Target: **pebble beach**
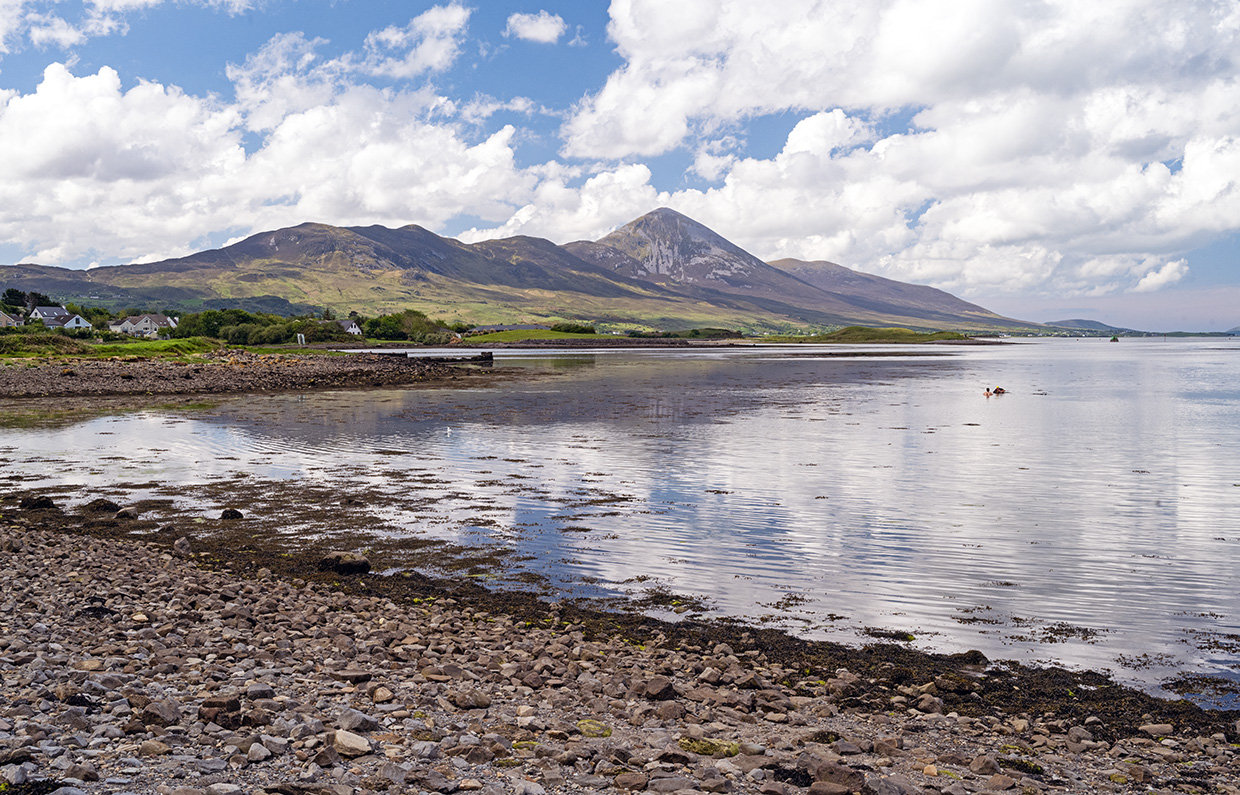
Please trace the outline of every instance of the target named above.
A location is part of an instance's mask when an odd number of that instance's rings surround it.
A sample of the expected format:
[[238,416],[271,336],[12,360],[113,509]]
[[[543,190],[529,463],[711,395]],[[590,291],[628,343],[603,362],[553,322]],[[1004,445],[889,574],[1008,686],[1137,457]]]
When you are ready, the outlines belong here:
[[323,577],[296,578],[265,567],[231,566],[196,550],[191,538],[157,544],[81,533],[48,504],[27,500],[24,508],[5,501],[0,529],[0,561],[6,574],[0,599],[0,789],[6,793],[157,793],[164,795],[439,793],[765,793],[779,795],[1091,792],[1240,793],[1240,726],[1208,717],[1182,721],[1151,713],[1122,724],[1095,716],[1011,711],[975,693],[989,676],[985,665],[961,664],[953,675],[882,678],[870,670],[797,671],[755,643],[692,643],[657,630],[639,639],[601,632],[553,602],[516,617],[463,597],[396,598],[347,592],[342,583],[376,577],[337,558],[320,562]]

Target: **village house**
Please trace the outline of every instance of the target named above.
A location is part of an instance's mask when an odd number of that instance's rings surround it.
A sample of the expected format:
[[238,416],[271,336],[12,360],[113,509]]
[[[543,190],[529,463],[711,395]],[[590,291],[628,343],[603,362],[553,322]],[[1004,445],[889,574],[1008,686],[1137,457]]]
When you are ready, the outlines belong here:
[[341,319],[336,322],[342,327],[344,331],[350,334],[360,336],[364,333],[359,325],[353,319]]
[[130,316],[117,323],[109,324],[109,330],[116,333],[120,333],[132,336],[139,336],[153,339],[168,333],[177,327],[177,320],[161,314],[144,314],[136,316]]
[[0,328],[9,327],[15,327],[24,325],[24,320],[20,317],[12,317],[3,312],[0,312]]
[[47,328],[62,328],[71,330],[82,329],[89,329],[93,327],[91,323],[79,315],[70,312],[62,306],[50,307],[36,307],[30,312],[29,320],[40,319]]

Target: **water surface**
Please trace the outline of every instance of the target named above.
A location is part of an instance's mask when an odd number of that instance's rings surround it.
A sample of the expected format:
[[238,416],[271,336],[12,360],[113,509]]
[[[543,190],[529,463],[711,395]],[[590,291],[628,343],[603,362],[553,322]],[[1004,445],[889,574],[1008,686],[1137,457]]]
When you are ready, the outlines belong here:
[[[909,632],[921,648],[955,651],[977,647],[989,656],[1112,670],[1122,679],[1149,685],[1178,671],[1197,670],[1240,678],[1240,598],[1233,583],[1240,557],[1240,342],[1225,339],[1105,341],[1090,339],[1023,342],[999,347],[909,347],[908,356],[841,358],[839,348],[561,352],[496,351],[497,365],[514,364],[547,372],[544,378],[486,388],[393,390],[250,396],[194,412],[145,410],[58,425],[0,430],[0,455],[29,485],[190,484],[243,476],[312,483],[345,491],[364,486],[391,496],[378,510],[387,537],[432,537],[508,550],[569,595],[602,595],[662,588],[701,599],[710,611],[783,626],[806,636],[863,641],[867,628]],[[984,389],[998,384],[1010,393],[986,399]]]

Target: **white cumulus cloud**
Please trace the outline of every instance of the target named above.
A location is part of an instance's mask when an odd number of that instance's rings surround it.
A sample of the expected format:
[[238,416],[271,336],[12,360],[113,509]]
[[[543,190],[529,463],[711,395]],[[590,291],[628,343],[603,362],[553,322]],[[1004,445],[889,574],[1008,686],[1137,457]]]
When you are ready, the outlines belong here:
[[536,14],[528,13],[515,13],[509,16],[503,33],[504,37],[513,37],[532,42],[551,44],[556,43],[567,30],[567,26],[565,22],[560,16],[551,14],[543,9]]

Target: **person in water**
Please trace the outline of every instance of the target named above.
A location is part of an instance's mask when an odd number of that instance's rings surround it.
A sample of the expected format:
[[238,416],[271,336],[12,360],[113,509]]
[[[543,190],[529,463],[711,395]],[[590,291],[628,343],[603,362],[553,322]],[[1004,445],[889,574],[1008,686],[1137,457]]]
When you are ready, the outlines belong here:
[[985,397],[989,397],[993,394],[988,386],[985,391]]
[[1006,390],[1001,387],[995,387],[992,394],[998,395],[1005,394]]

